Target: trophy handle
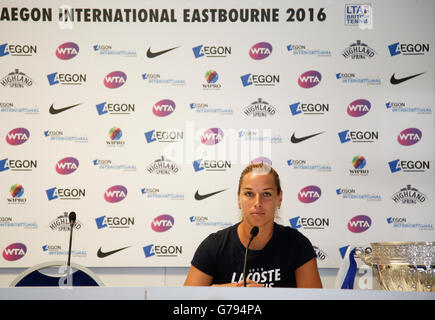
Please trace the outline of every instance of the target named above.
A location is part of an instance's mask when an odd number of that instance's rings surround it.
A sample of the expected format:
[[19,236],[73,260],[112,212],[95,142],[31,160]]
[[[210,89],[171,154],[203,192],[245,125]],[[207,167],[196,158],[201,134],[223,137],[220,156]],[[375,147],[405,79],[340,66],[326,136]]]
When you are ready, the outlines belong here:
[[361,247],[357,247],[356,249],[355,247],[355,256],[360,259],[366,264],[371,267],[372,267],[372,257],[371,252],[372,254],[372,249],[369,247],[365,248],[365,249]]

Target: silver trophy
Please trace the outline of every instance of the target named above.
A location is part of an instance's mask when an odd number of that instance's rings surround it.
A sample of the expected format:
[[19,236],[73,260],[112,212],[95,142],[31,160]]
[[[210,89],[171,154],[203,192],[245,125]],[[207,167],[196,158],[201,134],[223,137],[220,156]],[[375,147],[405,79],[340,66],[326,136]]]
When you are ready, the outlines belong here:
[[356,248],[355,252],[355,256],[361,259],[366,264],[371,267],[380,285],[384,290],[393,291],[409,291],[428,292],[435,291],[435,242],[381,242],[377,243],[371,243],[371,248]]

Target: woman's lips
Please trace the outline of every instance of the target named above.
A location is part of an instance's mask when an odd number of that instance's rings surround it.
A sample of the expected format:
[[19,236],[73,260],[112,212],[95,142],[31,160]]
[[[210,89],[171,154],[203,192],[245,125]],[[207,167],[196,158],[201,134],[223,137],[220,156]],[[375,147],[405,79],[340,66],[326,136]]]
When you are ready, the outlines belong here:
[[250,213],[253,215],[264,215],[264,212],[262,211],[255,211]]

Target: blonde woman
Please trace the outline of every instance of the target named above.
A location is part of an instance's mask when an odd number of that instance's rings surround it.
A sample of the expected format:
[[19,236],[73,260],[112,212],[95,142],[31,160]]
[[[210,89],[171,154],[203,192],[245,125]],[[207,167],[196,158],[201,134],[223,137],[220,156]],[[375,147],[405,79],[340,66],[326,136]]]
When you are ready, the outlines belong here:
[[275,222],[275,214],[282,202],[282,193],[279,176],[273,168],[263,162],[247,166],[243,171],[239,179],[238,196],[238,205],[242,213],[242,220],[235,225],[209,235],[198,247],[192,260],[190,269],[184,284],[186,286],[244,286],[243,273],[244,257],[253,227],[258,227],[258,233],[252,240],[249,246],[246,274],[246,286],[322,288],[322,284],[318,272],[315,252],[309,240],[299,232],[291,227],[283,226]]

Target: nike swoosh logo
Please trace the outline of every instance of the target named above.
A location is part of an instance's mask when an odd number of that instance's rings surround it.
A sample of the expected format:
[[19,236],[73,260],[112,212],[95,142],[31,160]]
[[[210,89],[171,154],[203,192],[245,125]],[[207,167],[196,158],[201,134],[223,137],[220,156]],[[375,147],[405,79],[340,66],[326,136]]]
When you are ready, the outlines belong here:
[[315,134],[314,134],[303,137],[297,138],[296,139],[295,134],[294,132],[292,136],[291,137],[291,142],[294,143],[299,143],[308,139],[314,137],[323,133],[325,132],[320,132]]
[[394,72],[392,76],[391,75],[390,83],[394,85],[399,84],[403,82],[411,79],[421,75],[427,72],[423,72],[421,73],[420,73],[406,77],[397,79]]
[[214,192],[206,194],[200,195],[197,190],[194,196],[195,199],[198,200],[203,200],[207,198],[222,192],[227,190],[228,189],[225,189],[221,190]]
[[100,258],[104,258],[118,252],[123,250],[129,248],[129,246],[122,248],[106,252],[102,252],[100,247],[97,253],[97,256]]
[[56,109],[54,108],[53,104],[50,106],[49,113],[55,115],[53,114],[57,114],[72,108],[78,106],[82,104],[83,103],[79,103],[79,104],[72,105],[67,107]]
[[149,49],[148,49],[146,54],[148,58],[154,58],[170,51],[174,50],[175,49],[179,47],[175,47],[173,48],[172,48],[156,52],[152,52],[150,47]]

